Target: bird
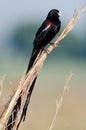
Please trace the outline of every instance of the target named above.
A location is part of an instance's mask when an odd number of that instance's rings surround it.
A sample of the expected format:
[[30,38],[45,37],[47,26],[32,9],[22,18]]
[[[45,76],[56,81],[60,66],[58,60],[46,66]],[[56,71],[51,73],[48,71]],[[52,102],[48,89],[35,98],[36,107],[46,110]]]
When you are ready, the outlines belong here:
[[[40,52],[42,53],[42,52],[47,44],[51,42],[51,41],[59,31],[61,27],[61,22],[59,18],[60,17],[59,12],[60,14],[59,10],[55,9],[51,9],[53,10],[50,10],[46,18],[38,30],[35,36],[35,38],[33,42],[33,48],[31,56],[28,67],[27,68],[26,75],[33,66],[37,57]],[[30,87],[29,91],[28,92],[27,98],[24,106],[21,118],[22,121],[22,118],[24,122],[25,118],[29,102],[30,102],[30,98],[35,84],[37,77],[37,75],[33,82],[31,86]]]
[[55,36],[59,31],[61,26],[61,22],[59,18],[60,14],[59,16],[59,10],[55,9],[51,9],[53,10],[50,10],[45,20],[42,24],[40,28],[38,30],[35,36],[35,38],[33,44],[33,48],[31,56],[28,67],[26,73],[27,74],[29,70],[30,70],[34,63],[34,62],[36,59],[39,52],[44,49],[44,48]]

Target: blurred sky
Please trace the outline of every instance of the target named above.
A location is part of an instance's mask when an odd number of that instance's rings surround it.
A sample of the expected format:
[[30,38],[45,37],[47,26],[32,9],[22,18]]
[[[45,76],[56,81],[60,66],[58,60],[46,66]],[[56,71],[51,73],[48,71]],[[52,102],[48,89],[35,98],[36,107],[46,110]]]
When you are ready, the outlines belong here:
[[[0,0],[0,44],[1,42],[2,44],[1,39],[3,40],[5,37],[5,35],[9,34],[9,30],[16,27],[16,26],[20,26],[18,25],[23,24],[29,22],[31,23],[33,21],[34,23],[34,19],[36,21],[43,21],[47,14],[50,9],[55,8],[59,9],[62,13],[62,18],[61,16],[62,21],[69,20],[72,16],[74,9],[78,8],[79,9],[85,2],[85,0],[55,0],[52,1],[48,0],[34,0],[36,1],[32,0],[31,1],[29,0],[14,0],[16,1],[9,0],[5,1],[7,0]],[[81,19],[82,22],[79,23],[79,27],[83,21],[83,25],[86,21],[86,19],[83,15]],[[81,29],[83,30],[84,29],[84,25]]]

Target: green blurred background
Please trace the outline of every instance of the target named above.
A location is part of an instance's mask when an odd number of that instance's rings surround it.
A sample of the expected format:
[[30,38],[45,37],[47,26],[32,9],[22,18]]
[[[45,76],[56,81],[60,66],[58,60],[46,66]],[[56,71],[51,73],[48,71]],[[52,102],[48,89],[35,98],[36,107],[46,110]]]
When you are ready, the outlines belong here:
[[[81,15],[80,19],[72,31],[68,34],[66,38],[59,43],[59,47],[54,49],[53,51],[48,57],[43,66],[41,70],[34,89],[29,107],[27,116],[25,122],[21,125],[20,130],[40,130],[48,129],[53,118],[55,111],[55,103],[56,99],[60,94],[66,81],[66,75],[67,77],[71,71],[74,75],[70,85],[70,90],[69,94],[65,98],[63,104],[59,112],[54,130],[66,130],[68,129],[73,130],[77,130],[86,129],[86,100],[85,102],[86,96],[86,35],[85,37],[86,31],[86,11]],[[46,17],[50,9],[54,8],[59,9],[62,13],[61,19],[62,25],[61,31],[72,17],[74,9],[79,8],[85,3],[85,0],[75,0],[77,1],[72,0],[68,1],[60,0],[55,0],[51,1],[47,0],[40,1],[38,0],[34,1],[34,0],[30,1],[26,0],[18,0],[13,1],[9,0],[7,1],[3,0],[3,1],[0,0],[0,76],[6,75],[5,78],[3,90],[3,95],[1,101],[1,103],[6,101],[16,88],[17,85],[20,79],[26,70],[29,60],[33,46],[33,41],[36,32],[39,27]]]

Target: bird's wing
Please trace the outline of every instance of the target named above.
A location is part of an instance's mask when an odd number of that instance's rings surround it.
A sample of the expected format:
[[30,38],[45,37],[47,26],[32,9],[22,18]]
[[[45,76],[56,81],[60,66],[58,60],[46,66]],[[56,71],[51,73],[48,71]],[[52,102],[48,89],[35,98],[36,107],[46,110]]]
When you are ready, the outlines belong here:
[[49,21],[45,22],[44,22],[37,32],[36,35],[36,39],[38,42],[43,39],[50,30],[51,30],[53,23]]

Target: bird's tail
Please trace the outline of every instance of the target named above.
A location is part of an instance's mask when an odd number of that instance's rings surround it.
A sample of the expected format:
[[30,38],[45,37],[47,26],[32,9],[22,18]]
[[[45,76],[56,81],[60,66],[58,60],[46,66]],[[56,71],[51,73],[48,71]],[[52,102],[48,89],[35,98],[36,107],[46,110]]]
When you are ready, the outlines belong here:
[[32,67],[36,60],[38,55],[39,55],[40,51],[40,49],[35,47],[35,45],[32,51],[31,57],[29,63],[26,73],[27,74]]
[[[36,75],[36,77],[33,81],[31,86],[30,87],[29,91],[28,92],[27,98],[25,102],[25,104],[23,108],[23,110],[20,120],[20,122],[18,123],[17,130],[19,126],[22,119],[23,119],[24,122],[25,119],[27,110],[30,100],[33,89],[34,88],[37,77]],[[34,47],[32,51],[31,57],[29,63],[26,73],[27,74],[32,67],[36,60],[41,50],[38,48]]]
[[28,92],[27,98],[25,104],[23,108],[23,111],[19,122],[17,126],[17,130],[18,130],[19,125],[20,125],[22,119],[24,122],[26,115],[27,111],[30,100],[33,89],[37,78],[37,75],[33,82],[31,86],[30,87],[29,91]]
[[[38,76],[36,76],[32,83],[32,85],[31,85],[29,90],[28,93],[27,97],[23,110],[21,117],[21,121],[23,118],[23,122],[25,119],[27,110],[30,100],[30,99],[33,89],[34,88],[37,77]],[[41,47],[41,49],[34,47],[33,49],[29,63],[26,73],[27,74],[32,67],[36,60],[38,56],[39,55],[40,55],[43,50]]]
[[[29,104],[32,92],[37,78],[37,76],[36,76],[32,83],[32,84],[29,89],[26,101],[25,100],[25,105],[24,105],[22,114],[19,122],[17,126],[17,129],[15,130],[18,130],[19,125],[20,125],[22,119],[24,122],[26,115],[27,109]],[[4,130],[12,130],[13,127],[15,123],[15,121],[13,125],[13,120],[14,122],[17,116],[18,110],[20,109],[21,103],[21,97],[20,95],[19,97],[16,104],[13,109],[13,112],[9,119],[7,124],[7,128]],[[39,54],[40,55],[42,51],[42,47],[41,49],[34,47],[32,52],[28,67],[26,73],[27,74],[32,67],[36,60]],[[22,91],[20,94],[21,95]]]

